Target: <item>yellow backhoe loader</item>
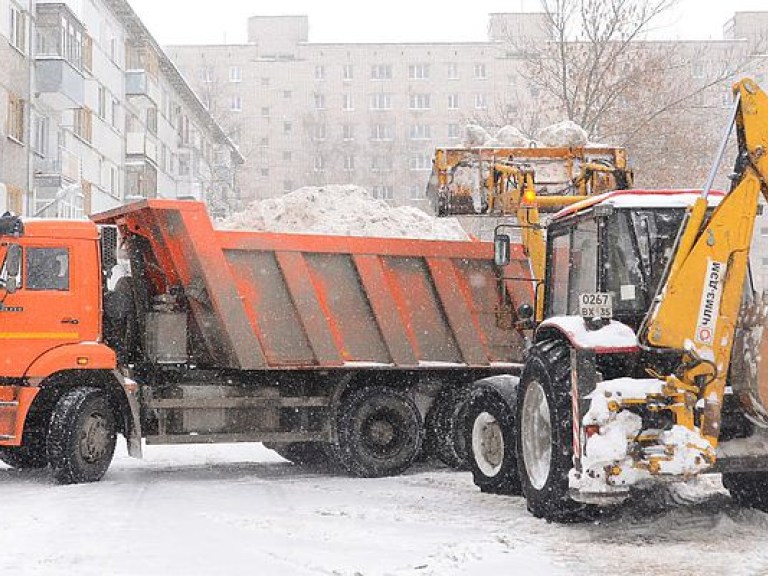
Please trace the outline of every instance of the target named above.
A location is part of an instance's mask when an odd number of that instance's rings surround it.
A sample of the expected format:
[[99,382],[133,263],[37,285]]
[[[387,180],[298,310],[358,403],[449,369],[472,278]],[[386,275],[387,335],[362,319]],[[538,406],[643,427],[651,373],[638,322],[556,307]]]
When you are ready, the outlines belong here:
[[[519,383],[482,383],[474,387],[468,409],[467,440],[475,483],[484,491],[523,495],[532,514],[557,522],[590,518],[597,508],[622,502],[633,490],[652,489],[662,482],[690,480],[705,472],[718,471],[737,502],[768,510],[768,385],[759,362],[766,308],[750,282],[749,255],[761,195],[768,201],[768,96],[748,78],[734,85],[735,104],[712,171],[702,190],[617,190],[578,202],[555,215],[547,227],[543,320],[531,319],[536,328]],[[737,133],[738,154],[731,187],[727,193],[711,190],[734,125]],[[496,237],[498,265],[504,265],[511,236],[500,233]],[[533,306],[519,313],[532,315]]]

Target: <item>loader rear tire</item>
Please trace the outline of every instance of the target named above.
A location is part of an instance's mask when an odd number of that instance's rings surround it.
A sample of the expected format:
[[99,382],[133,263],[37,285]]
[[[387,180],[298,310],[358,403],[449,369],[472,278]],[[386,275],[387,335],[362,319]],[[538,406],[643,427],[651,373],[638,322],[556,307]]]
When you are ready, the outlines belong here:
[[594,507],[574,501],[569,494],[568,474],[573,464],[570,348],[563,339],[551,339],[536,343],[529,352],[521,378],[518,402],[516,435],[517,458],[520,480],[529,511],[536,517],[561,523],[585,521],[593,516]]
[[69,391],[62,395],[54,408],[49,426],[47,444],[47,453],[53,472],[54,479],[61,484],[70,484],[100,481],[110,464],[114,453],[116,441],[116,421],[114,413],[105,395],[101,390],[90,387],[80,387]]
[[337,420],[338,443],[332,447],[332,451],[343,468],[352,475],[360,477],[378,477],[396,475],[410,467],[420,452],[423,436],[423,427],[420,413],[409,393],[385,386],[371,386],[352,391],[342,400]]
[[513,413],[509,406],[495,393],[485,390],[476,390],[468,400],[466,442],[469,447],[468,463],[473,475],[474,484],[480,488],[481,492],[508,495],[520,495],[521,487],[518,472],[514,439]]
[[768,472],[762,472],[722,473],[722,480],[723,484],[730,492],[731,496],[740,506],[757,509],[768,513]]

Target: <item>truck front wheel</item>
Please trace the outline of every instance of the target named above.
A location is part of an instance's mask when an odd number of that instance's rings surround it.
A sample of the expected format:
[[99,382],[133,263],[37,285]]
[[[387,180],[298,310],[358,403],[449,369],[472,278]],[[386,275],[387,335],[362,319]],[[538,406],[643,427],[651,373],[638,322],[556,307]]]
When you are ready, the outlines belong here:
[[55,480],[62,484],[93,482],[101,479],[110,465],[114,452],[116,441],[116,422],[114,414],[104,393],[96,388],[80,387],[66,392],[59,400],[54,409],[48,430],[47,451]]
[[362,387],[350,393],[343,400],[339,409],[337,428],[338,443],[334,448],[334,452],[342,466],[352,475],[364,477],[379,477],[399,474],[410,466],[420,452],[423,434],[421,416],[413,400],[406,392],[383,386]]
[[568,473],[572,465],[572,420],[570,370],[570,349],[564,341],[558,339],[539,342],[530,350],[521,379],[517,415],[517,458],[522,489],[529,511],[535,516],[549,521],[570,522],[588,519],[591,508],[572,500],[569,495]]
[[475,485],[479,487],[482,492],[509,495],[520,495],[520,488],[514,443],[513,413],[509,406],[496,394],[490,391],[478,390],[473,393],[468,403],[467,432],[467,441],[470,451],[468,459]]

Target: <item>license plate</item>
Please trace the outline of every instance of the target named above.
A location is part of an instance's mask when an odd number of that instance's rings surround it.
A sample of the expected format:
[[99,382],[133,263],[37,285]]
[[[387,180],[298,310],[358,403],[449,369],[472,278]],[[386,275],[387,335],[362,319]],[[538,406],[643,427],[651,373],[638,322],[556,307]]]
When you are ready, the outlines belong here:
[[612,294],[606,293],[584,293],[579,295],[579,315],[583,317],[588,317],[592,318],[597,317],[608,318],[612,318]]

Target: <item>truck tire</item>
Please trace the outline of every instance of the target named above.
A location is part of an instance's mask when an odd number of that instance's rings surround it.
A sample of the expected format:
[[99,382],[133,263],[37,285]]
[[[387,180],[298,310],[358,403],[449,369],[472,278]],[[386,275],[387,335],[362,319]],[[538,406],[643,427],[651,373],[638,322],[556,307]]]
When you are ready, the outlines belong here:
[[471,395],[467,409],[467,427],[466,434],[469,451],[468,461],[475,485],[484,493],[511,495],[519,495],[521,490],[517,466],[514,436],[513,414],[510,408],[498,395],[488,390],[477,390]]
[[382,386],[371,386],[352,391],[343,399],[338,411],[337,424],[338,443],[332,450],[340,465],[352,475],[362,477],[378,477],[396,475],[407,469],[420,453],[423,436],[423,427],[420,413],[412,398],[405,392]]
[[469,451],[466,432],[467,420],[467,405],[471,389],[467,386],[454,387],[446,386],[438,396],[432,408],[427,415],[425,426],[425,443],[429,446],[428,451],[448,466],[460,470],[466,470],[469,466]]
[[316,466],[325,464],[328,459],[322,443],[318,442],[295,442],[291,443],[266,443],[265,446],[274,451],[283,458],[298,465],[311,466]]
[[0,461],[15,469],[22,470],[32,470],[45,468],[48,464],[45,441],[37,439],[33,439],[28,445],[17,447],[0,447]]
[[569,497],[568,473],[572,465],[572,421],[570,359],[569,345],[561,339],[539,341],[530,349],[521,378],[516,419],[516,438],[518,469],[523,493],[526,499],[528,510],[536,517],[558,522],[575,522],[589,519],[593,507],[575,501]]
[[49,426],[47,444],[47,452],[54,478],[58,483],[67,484],[94,482],[101,479],[110,465],[114,452],[116,441],[116,421],[115,416],[104,393],[99,389],[88,387],[79,387],[66,392],[55,405]]
[[723,485],[729,490],[732,498],[741,506],[761,510],[768,513],[768,472],[763,471],[759,472],[723,473],[722,478]]

